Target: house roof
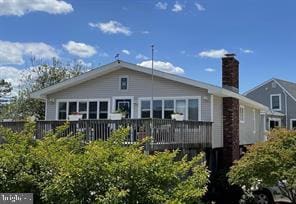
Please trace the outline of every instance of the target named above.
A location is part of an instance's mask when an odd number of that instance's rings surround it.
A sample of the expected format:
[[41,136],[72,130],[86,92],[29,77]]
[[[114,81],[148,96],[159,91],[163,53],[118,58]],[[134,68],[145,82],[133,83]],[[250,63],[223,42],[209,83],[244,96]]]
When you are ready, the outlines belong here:
[[291,82],[284,80],[276,78],[272,78],[262,83],[250,90],[244,93],[245,96],[257,89],[267,84],[272,81],[274,82],[284,91],[295,101],[296,101],[296,83]]
[[[108,64],[107,64],[78,76],[64,81],[32,93],[31,94],[31,98],[37,98],[46,99],[48,95],[82,83],[106,74],[121,68],[125,68],[136,71],[142,72],[151,75],[151,68],[144,67],[126,62],[124,61],[118,60]],[[199,81],[190,79],[185,77],[164,72],[158,70],[154,70],[154,74],[155,76],[175,81],[192,86],[202,88],[208,90],[208,93],[218,96],[223,97],[231,97],[236,98],[253,107],[258,108],[262,110],[268,110],[268,107],[261,104],[244,96],[226,89],[213,85]]]

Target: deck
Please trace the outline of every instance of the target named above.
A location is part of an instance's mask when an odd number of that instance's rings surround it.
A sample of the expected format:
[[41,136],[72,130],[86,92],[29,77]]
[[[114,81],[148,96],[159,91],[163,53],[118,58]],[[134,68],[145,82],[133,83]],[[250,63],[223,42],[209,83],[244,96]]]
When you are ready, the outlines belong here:
[[[66,135],[70,133],[76,134],[77,133],[83,133],[88,141],[100,139],[103,140],[107,140],[114,131],[121,127],[129,127],[129,134],[126,140],[126,144],[130,144],[147,136],[151,137],[150,149],[157,150],[183,148],[200,148],[202,149],[211,147],[212,127],[212,122],[196,121],[179,121],[163,119],[123,119],[121,120],[89,120],[69,121],[69,127],[64,134]],[[36,121],[36,138],[41,139],[49,131],[55,131],[57,127],[63,125],[66,121]],[[0,126],[10,128],[15,131],[20,131],[23,129],[26,122],[22,121],[16,121],[14,122],[0,122]]]

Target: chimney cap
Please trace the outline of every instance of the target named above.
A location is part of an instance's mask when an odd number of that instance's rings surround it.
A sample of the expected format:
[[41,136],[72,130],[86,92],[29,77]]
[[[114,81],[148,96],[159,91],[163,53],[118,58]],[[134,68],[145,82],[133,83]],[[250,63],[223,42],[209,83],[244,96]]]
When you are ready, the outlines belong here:
[[229,58],[237,56],[233,53],[228,53],[223,56],[227,58]]

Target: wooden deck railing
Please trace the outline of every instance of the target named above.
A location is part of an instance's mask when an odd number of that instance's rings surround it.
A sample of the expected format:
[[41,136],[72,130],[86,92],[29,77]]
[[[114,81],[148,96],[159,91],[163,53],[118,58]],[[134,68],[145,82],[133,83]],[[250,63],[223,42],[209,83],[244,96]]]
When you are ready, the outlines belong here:
[[[151,145],[155,149],[172,148],[195,147],[199,147],[203,148],[207,147],[211,147],[212,123],[211,122],[189,121],[180,121],[161,119],[123,119],[121,120],[87,120],[73,121],[69,122],[69,127],[64,134],[66,135],[70,133],[76,134],[76,133],[80,132],[84,134],[87,140],[95,140],[100,139],[104,140],[108,139],[113,131],[121,127],[129,127],[129,134],[126,143],[128,144],[148,136],[152,138]],[[40,139],[49,131],[55,131],[57,127],[63,125],[66,121],[36,121],[36,138]],[[0,126],[8,127],[15,131],[21,131],[24,127],[25,122],[0,122]]]

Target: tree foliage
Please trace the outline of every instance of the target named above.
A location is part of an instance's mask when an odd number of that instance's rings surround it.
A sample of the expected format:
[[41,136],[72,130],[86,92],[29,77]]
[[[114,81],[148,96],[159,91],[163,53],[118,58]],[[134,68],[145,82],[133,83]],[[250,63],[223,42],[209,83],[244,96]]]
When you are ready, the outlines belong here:
[[294,203],[296,203],[296,131],[290,131],[282,129],[270,131],[269,141],[258,143],[250,147],[248,151],[241,160],[238,161],[231,169],[229,174],[230,182],[243,186],[249,189],[253,187],[271,187],[277,184],[283,195],[289,198]]
[[175,159],[179,151],[156,152],[150,155],[143,152],[142,143],[127,146],[122,143],[128,134],[128,129],[121,129],[113,134],[108,141],[95,141],[88,143],[83,142],[81,135],[60,137],[67,126],[62,127],[55,133],[50,132],[43,140],[32,140],[33,128],[29,125],[22,133],[16,133],[0,127],[0,134],[5,142],[0,145],[0,192],[31,192],[35,194],[35,199],[44,203],[198,203],[207,190],[208,174],[202,153],[189,161],[186,156],[179,160]]
[[8,82],[3,79],[0,79],[0,99],[8,95],[12,90],[12,88],[11,83]]
[[70,64],[65,64],[60,61],[56,59],[53,59],[51,64],[42,63],[37,65],[32,61],[32,67],[28,69],[23,73],[22,86],[19,91],[18,96],[12,99],[10,104],[3,107],[0,119],[8,118],[18,120],[22,120],[28,118],[26,117],[34,116],[38,119],[44,119],[45,115],[45,105],[44,101],[37,99],[30,98],[30,94],[35,91],[42,89],[60,82],[71,78],[77,76],[86,71],[86,68],[82,64],[78,62]]

